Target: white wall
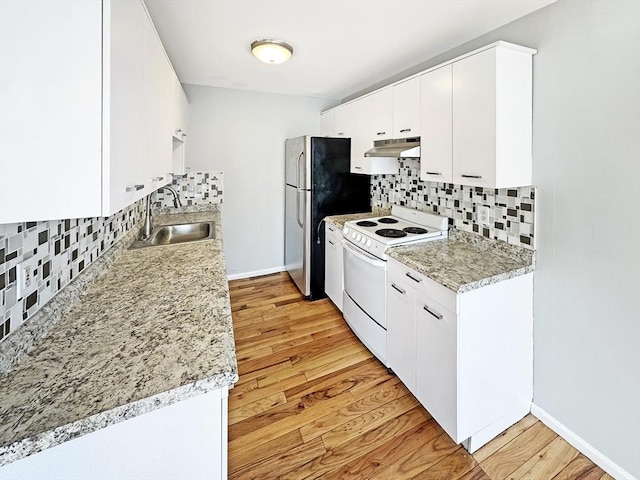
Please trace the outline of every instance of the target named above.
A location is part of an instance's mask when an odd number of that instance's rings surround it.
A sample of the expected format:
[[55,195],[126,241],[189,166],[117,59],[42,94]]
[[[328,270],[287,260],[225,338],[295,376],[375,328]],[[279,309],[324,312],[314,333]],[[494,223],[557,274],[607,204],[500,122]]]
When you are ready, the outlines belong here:
[[640,3],[636,0],[560,1],[393,77],[398,79],[500,39],[539,49],[534,59],[533,179],[538,188],[536,199],[537,259],[534,300],[535,342],[534,403],[623,469],[640,479]]
[[184,85],[190,101],[190,115],[186,164],[192,170],[220,170],[224,172],[224,203],[222,207],[223,237],[228,273],[234,275],[284,269],[284,143],[286,139],[307,134],[316,135],[319,131],[319,113],[335,103],[313,98],[279,95],[220,88]]

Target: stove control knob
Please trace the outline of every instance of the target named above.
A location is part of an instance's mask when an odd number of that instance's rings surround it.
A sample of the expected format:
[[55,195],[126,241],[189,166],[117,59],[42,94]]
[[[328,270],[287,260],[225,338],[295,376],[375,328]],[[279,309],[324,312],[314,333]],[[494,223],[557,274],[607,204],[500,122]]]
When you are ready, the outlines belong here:
[[351,237],[352,239],[356,239],[356,234],[357,236],[356,232],[352,232]]
[[348,236],[349,230],[349,228],[348,227],[344,227],[343,231],[343,235],[346,236]]
[[372,246],[372,242],[370,239],[366,241],[366,245],[367,247],[371,247]]
[[361,240],[361,243],[364,244],[366,243],[366,238],[363,236]]
[[362,237],[361,234],[357,234],[355,238],[358,243],[360,241]]

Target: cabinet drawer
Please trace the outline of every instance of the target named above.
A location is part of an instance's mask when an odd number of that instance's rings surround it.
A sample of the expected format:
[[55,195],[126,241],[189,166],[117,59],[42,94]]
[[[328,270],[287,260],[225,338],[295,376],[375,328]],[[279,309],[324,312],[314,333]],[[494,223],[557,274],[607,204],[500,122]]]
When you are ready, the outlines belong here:
[[415,288],[417,293],[430,297],[449,310],[457,312],[457,297],[456,293],[443,286],[424,275],[416,271],[394,259],[390,258],[388,262],[389,269],[388,274],[390,278],[392,277],[399,281],[401,278],[403,282],[408,282]]

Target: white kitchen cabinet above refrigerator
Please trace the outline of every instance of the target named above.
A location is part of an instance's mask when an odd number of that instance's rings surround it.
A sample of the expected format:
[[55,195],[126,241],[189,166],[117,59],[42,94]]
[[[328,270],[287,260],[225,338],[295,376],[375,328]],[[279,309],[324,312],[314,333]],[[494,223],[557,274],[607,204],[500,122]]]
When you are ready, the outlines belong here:
[[167,174],[173,171],[171,112],[177,110],[170,105],[176,97],[170,95],[175,74],[144,5],[140,0],[88,0],[81,2],[51,1],[44,2],[4,2],[0,10],[0,54],[3,70],[0,80],[0,176],[4,180],[0,193],[0,224],[33,220],[109,216],[170,181]]

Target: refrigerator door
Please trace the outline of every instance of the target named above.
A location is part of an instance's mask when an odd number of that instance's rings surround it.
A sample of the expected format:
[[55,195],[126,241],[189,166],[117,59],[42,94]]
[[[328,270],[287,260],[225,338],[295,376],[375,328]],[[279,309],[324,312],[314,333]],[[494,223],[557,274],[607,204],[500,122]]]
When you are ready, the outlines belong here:
[[301,189],[310,189],[310,168],[308,151],[309,141],[309,137],[304,136],[286,140],[285,145],[285,155],[286,159],[285,166],[285,184],[294,186]]
[[301,190],[290,185],[285,185],[285,265],[288,272],[304,296],[310,295],[310,263],[311,243],[310,220],[310,200],[311,192],[307,190]]

